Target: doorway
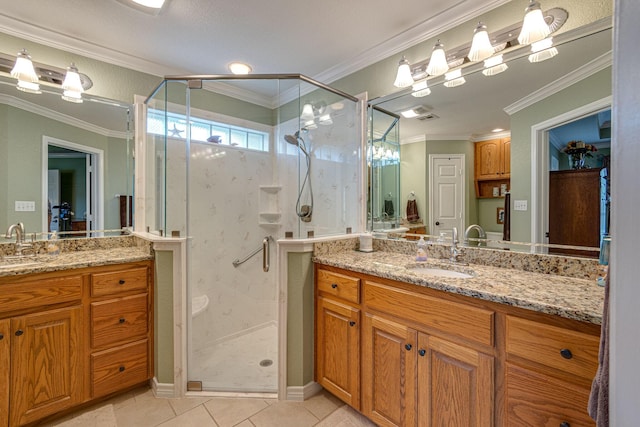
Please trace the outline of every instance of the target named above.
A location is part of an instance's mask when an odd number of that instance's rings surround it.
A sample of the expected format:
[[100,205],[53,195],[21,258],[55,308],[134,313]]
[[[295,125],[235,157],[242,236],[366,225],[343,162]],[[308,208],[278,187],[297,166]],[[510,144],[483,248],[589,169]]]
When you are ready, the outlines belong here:
[[[557,151],[552,144],[553,130],[562,126],[605,111],[611,108],[611,97],[606,97],[536,125],[532,127],[532,177],[531,184],[532,204],[531,237],[532,242],[537,244],[548,243],[549,220],[550,210],[549,204],[550,172],[557,163],[559,169],[561,162],[557,155]],[[540,252],[547,252],[547,247],[535,245],[536,250]],[[568,140],[561,143],[566,144]]]
[[465,184],[464,172],[465,168],[465,156],[461,154],[431,154],[429,158],[429,226],[430,234],[438,235],[442,232],[449,234],[455,226],[460,233],[464,231],[465,220],[464,215],[465,208],[464,204]]
[[84,235],[80,232],[103,229],[103,179],[102,175],[103,155],[103,150],[46,136],[43,136],[43,156],[42,160],[43,180],[43,205],[49,208],[43,210],[43,230],[50,232],[54,231],[73,236]]

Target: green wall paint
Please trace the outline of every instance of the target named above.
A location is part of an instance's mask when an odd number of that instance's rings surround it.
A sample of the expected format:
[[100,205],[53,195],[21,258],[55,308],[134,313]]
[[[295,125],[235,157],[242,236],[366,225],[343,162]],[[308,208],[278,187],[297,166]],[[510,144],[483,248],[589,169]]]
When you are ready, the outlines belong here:
[[527,200],[530,208],[526,211],[512,211],[511,222],[511,241],[531,242],[531,143],[531,130],[533,126],[598,100],[611,96],[612,92],[611,67],[609,67],[587,78],[516,113],[511,116],[511,201],[518,200]]
[[287,386],[303,386],[313,381],[314,335],[314,304],[312,252],[303,253],[289,253],[287,279],[288,286],[287,305]]
[[155,258],[154,320],[155,330],[154,352],[155,364],[155,375],[159,383],[173,384],[174,371],[173,320],[173,253],[169,251],[155,251]]

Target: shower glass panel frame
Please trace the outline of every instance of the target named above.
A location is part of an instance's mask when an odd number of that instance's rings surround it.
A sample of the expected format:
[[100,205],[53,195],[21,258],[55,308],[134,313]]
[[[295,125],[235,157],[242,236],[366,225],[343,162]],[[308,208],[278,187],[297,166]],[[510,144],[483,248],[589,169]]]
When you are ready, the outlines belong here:
[[[168,76],[147,100],[146,189],[145,201],[149,203],[145,216],[149,233],[187,236],[187,381],[209,392],[274,394],[278,392],[278,329],[287,325],[279,325],[279,293],[283,286],[278,281],[277,241],[288,235],[301,238],[344,234],[348,230],[363,231],[363,118],[362,103],[356,98],[297,74],[286,75],[214,76]],[[269,269],[263,264],[263,247],[266,243],[270,250]],[[300,216],[297,204],[311,212]]]
[[402,207],[400,203],[400,163],[399,116],[376,106],[370,105],[368,109],[369,122],[367,148],[368,186],[367,221],[367,229],[373,231],[390,230],[399,226],[402,218]]

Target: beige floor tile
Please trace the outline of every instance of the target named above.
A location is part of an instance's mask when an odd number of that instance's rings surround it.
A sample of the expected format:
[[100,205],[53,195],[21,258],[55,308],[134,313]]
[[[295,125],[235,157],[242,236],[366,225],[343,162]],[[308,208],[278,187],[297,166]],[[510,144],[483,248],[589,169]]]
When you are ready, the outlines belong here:
[[218,427],[204,406],[200,405],[164,423],[160,424],[160,427]]
[[314,427],[376,427],[376,425],[361,414],[348,406],[344,405],[336,411],[331,414]]
[[183,398],[172,398],[168,399],[171,406],[177,415],[180,415],[198,406],[203,404],[211,399],[211,397],[187,397]]
[[250,420],[256,427],[309,427],[313,426],[318,422],[318,418],[306,409],[301,402],[279,402],[270,406],[266,409],[251,417]]
[[231,427],[233,426],[270,406],[263,399],[241,398],[214,398],[204,404],[205,407],[213,417],[216,423],[221,427]]
[[74,414],[70,417],[66,417],[51,424],[46,424],[47,426],[64,427],[117,427],[117,423],[113,405],[109,404],[105,404],[100,406],[90,408],[79,413]]
[[145,394],[136,396],[136,403],[119,408],[115,408],[115,412],[119,427],[144,427],[155,426],[175,417],[175,413],[169,403],[168,399],[158,398],[154,398],[152,393],[150,397]]
[[344,405],[342,401],[324,390],[319,393],[304,401],[302,405],[315,416],[319,419],[323,419],[340,407]]
[[255,425],[248,420],[246,420],[235,426],[233,427],[255,427]]

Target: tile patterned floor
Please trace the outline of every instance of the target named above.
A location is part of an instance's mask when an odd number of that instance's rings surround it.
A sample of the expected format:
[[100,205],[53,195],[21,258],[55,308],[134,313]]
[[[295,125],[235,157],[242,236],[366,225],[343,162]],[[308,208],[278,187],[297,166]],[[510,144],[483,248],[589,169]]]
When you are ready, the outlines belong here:
[[227,398],[193,397],[175,399],[165,398],[156,398],[148,387],[129,392],[45,425],[49,427],[149,427],[157,426],[168,427],[334,427],[376,427],[373,423],[328,393],[324,391],[303,402],[278,401],[274,399],[252,398]]

